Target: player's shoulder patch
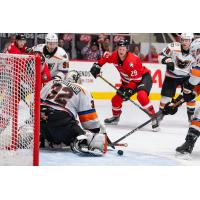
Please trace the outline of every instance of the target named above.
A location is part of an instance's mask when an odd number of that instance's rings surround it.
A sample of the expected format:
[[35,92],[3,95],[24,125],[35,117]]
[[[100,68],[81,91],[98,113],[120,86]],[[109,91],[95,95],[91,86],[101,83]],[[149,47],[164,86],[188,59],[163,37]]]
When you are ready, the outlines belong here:
[[181,48],[181,44],[178,42],[173,42],[168,45],[171,49],[177,49]]

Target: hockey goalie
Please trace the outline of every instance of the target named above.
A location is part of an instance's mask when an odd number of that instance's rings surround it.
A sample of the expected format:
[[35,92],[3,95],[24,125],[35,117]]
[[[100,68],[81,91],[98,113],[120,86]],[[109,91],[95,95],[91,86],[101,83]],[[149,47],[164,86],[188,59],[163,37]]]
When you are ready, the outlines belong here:
[[[72,151],[76,153],[80,153],[89,154],[97,156],[102,155],[106,153],[107,145],[107,138],[104,130],[101,126],[95,109],[94,102],[89,92],[79,84],[80,82],[80,74],[76,71],[72,71],[67,74],[65,81],[65,76],[63,73],[59,72],[55,78],[44,86],[41,91],[41,147],[44,147],[44,140],[47,140],[50,146],[52,147],[55,145],[63,144],[71,147]],[[77,115],[83,128],[83,130],[79,125],[77,119]]]

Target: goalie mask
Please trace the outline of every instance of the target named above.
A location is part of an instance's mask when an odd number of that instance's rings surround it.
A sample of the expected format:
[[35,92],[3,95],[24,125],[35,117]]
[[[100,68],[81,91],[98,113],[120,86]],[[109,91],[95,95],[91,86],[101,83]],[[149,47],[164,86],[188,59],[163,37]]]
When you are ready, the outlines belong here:
[[73,70],[71,71],[69,71],[66,76],[66,80],[71,82],[81,84],[81,75],[77,72],[79,71]]

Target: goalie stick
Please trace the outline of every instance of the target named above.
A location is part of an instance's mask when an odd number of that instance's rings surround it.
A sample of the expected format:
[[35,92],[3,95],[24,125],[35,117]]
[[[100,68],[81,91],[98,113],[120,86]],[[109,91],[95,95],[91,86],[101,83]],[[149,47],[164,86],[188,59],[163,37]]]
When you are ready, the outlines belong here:
[[125,147],[129,146],[128,145],[127,143],[120,143],[114,144],[110,139],[108,136],[109,135],[106,135],[107,137],[108,146],[112,147],[114,150],[116,146]]

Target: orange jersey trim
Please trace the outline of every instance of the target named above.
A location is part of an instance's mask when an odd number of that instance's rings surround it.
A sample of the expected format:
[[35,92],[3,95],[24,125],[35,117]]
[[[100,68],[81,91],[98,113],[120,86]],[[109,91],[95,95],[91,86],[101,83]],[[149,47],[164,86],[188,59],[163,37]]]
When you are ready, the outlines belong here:
[[192,75],[194,75],[198,77],[200,77],[200,70],[198,69],[193,68],[192,71]]
[[94,113],[82,114],[84,115],[79,115],[80,122],[85,122],[97,119],[97,115],[96,112],[92,112]]

